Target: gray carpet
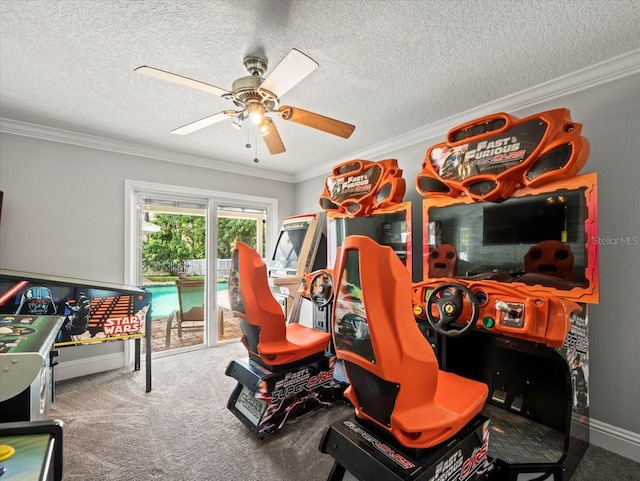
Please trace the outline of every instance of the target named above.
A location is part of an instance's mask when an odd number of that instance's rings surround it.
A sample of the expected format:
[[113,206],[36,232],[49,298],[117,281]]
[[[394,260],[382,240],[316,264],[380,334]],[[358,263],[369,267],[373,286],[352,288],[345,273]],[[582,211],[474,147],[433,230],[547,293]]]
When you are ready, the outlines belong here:
[[[327,425],[348,415],[352,410],[341,404],[286,425],[281,431],[259,442],[226,407],[227,400],[236,382],[223,374],[230,359],[244,357],[247,353],[239,342],[210,349],[205,349],[159,359],[153,362],[153,391],[144,393],[144,370],[135,373],[129,368],[56,383],[56,398],[49,416],[63,420],[65,424],[64,461],[65,480],[101,480],[142,481],[146,480],[199,481],[211,480],[230,481],[325,481],[333,463],[332,458],[319,452],[318,444],[324,429]],[[570,481],[640,481],[640,464],[591,445]]]

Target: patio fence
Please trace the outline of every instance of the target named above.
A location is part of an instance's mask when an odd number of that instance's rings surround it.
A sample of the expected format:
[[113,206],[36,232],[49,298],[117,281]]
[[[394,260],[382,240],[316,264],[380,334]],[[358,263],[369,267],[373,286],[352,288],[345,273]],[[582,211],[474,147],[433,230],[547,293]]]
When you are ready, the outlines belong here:
[[[191,276],[204,276],[206,271],[205,259],[184,260],[187,274]],[[217,266],[218,276],[221,277],[228,278],[229,272],[231,267],[232,259],[217,259]],[[266,263],[266,259],[262,260]]]

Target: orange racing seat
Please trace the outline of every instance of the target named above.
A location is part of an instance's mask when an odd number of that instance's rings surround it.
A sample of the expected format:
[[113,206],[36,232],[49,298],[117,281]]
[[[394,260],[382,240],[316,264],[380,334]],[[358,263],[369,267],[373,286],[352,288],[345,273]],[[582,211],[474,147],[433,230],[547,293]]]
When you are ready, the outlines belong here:
[[282,308],[271,292],[268,282],[266,266],[257,251],[242,242],[238,242],[233,253],[229,290],[231,308],[235,316],[239,318],[243,334],[242,341],[249,353],[250,357],[266,367],[280,366],[302,360],[317,354],[323,354],[330,341],[330,334],[295,323],[287,324]]
[[343,361],[350,384],[344,394],[354,405],[357,418],[371,422],[390,433],[402,445],[409,448],[428,448],[443,442],[455,434],[482,410],[488,394],[488,387],[482,383],[440,370],[432,348],[417,326],[412,309],[412,287],[410,273],[391,249],[363,236],[349,236],[345,240],[334,270],[335,279],[339,279],[336,291],[333,331],[337,357]]
[[458,260],[456,248],[450,244],[442,244],[442,245],[434,247],[429,254],[427,262],[429,267],[428,278],[447,277],[451,278],[456,277]]
[[569,245],[556,240],[546,240],[530,247],[524,257],[524,269],[526,273],[534,273],[545,274],[568,281],[573,280],[573,269],[574,257]]

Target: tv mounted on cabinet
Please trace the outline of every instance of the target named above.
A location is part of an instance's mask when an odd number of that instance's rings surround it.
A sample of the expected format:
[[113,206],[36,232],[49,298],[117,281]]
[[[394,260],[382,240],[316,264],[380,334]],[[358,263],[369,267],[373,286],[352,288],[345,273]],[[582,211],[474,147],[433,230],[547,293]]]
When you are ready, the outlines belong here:
[[328,226],[329,247],[328,252],[328,265],[332,267],[336,259],[338,250],[342,245],[345,238],[350,235],[363,235],[371,238],[380,244],[391,247],[408,269],[413,271],[412,260],[411,209],[411,202],[401,202],[391,207],[376,210],[372,214],[361,217],[353,217],[335,213],[329,213]]
[[[482,211],[482,245],[534,244],[547,240],[567,242],[569,233],[567,224],[570,215],[579,214],[576,210],[580,208],[581,191],[552,195],[533,196],[522,198],[512,198],[502,203],[485,205]],[[575,240],[577,234],[572,231],[570,236]]]
[[[597,303],[599,295],[598,273],[597,174],[584,174],[573,178],[547,184],[542,187],[522,189],[501,203],[475,202],[467,197],[427,199],[423,200],[423,257],[424,279],[429,279],[429,256],[434,247],[447,244],[454,247],[457,257],[456,277],[527,285],[531,292],[550,292],[558,296],[582,302]],[[562,244],[570,254],[572,261],[567,278],[531,272],[525,267],[530,255],[545,240]]]

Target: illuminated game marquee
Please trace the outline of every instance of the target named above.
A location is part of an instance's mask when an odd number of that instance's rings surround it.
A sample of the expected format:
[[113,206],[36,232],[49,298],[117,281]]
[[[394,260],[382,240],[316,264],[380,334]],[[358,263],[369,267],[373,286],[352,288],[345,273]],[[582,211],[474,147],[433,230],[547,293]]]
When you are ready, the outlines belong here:
[[580,135],[582,125],[571,120],[568,109],[554,109],[521,119],[505,113],[496,113],[455,127],[448,132],[446,141],[429,148],[420,173],[416,179],[416,189],[425,197],[456,197],[463,194],[475,200],[496,201],[506,199],[517,189],[524,187],[537,187],[552,180],[568,179],[576,175],[588,160],[589,146],[587,139]]
[[322,209],[328,212],[340,213],[355,217],[362,217],[370,214],[375,210],[383,209],[394,205],[402,201],[406,188],[406,184],[396,159],[388,159],[376,162],[358,159],[345,162],[334,167],[331,175],[327,177],[323,193],[320,198],[319,202]]

